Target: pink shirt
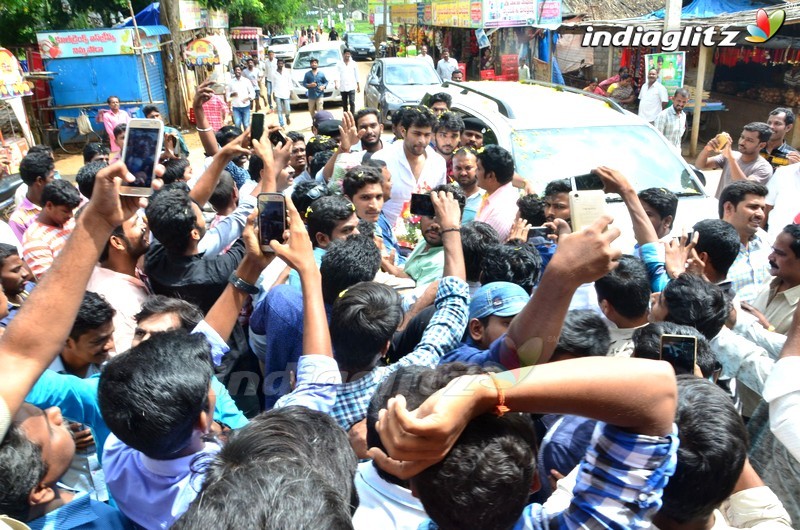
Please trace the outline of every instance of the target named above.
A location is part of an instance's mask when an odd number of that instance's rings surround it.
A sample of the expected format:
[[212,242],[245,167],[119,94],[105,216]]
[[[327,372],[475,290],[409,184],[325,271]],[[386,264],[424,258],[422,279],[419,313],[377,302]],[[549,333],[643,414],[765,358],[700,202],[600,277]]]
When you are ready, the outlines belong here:
[[121,353],[130,349],[136,325],[134,317],[141,309],[142,304],[149,293],[143,281],[137,277],[119,273],[96,265],[85,290],[97,293],[104,297],[115,310],[115,314],[113,318],[114,328],[114,339],[116,353]]
[[489,195],[485,195],[481,206],[475,219],[486,223],[496,229],[502,242],[506,240],[511,230],[518,210],[517,201],[520,196],[519,191],[509,182],[499,188]]
[[38,215],[41,211],[41,207],[33,203],[25,196],[10,217],[8,223],[17,239],[22,243],[24,234],[27,229],[35,220]]
[[114,128],[119,124],[122,123],[126,124],[130,122],[131,118],[127,112],[121,109],[120,108],[116,114],[107,109],[102,115],[102,120],[106,132],[109,138],[112,152],[121,151],[122,147],[116,144],[113,132]]

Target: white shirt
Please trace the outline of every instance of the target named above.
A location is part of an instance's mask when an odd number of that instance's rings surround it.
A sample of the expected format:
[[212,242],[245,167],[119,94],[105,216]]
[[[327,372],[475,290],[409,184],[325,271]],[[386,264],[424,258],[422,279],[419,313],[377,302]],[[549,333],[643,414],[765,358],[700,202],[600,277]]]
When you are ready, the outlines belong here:
[[148,294],[146,286],[139,278],[118,272],[96,265],[88,284],[86,290],[102,295],[115,310],[115,314],[113,318],[114,328],[113,334],[116,352],[121,353],[130,349],[136,325],[135,316],[141,309],[142,305]]
[[768,235],[774,240],[786,225],[794,223],[794,219],[800,212],[800,176],[800,163],[776,168],[773,176],[767,184],[769,192],[766,198],[766,205],[774,206],[769,215],[769,226]]
[[639,108],[638,115],[648,122],[653,122],[663,109],[661,104],[669,101],[667,90],[660,82],[656,81],[652,85],[644,84],[640,90],[639,96]]
[[264,76],[268,82],[274,82],[274,76],[277,70],[277,59],[273,58],[272,60],[263,60],[264,70]]
[[359,464],[355,480],[355,484],[359,499],[359,505],[353,517],[353,525],[356,530],[388,529],[403,530],[416,530],[428,517],[420,501],[413,496],[409,490],[388,482],[379,476],[371,460]]
[[[233,107],[241,108],[242,107],[249,107],[252,100],[255,96],[253,85],[251,81],[242,75],[239,79],[233,78],[228,85],[227,96]],[[233,92],[237,94],[236,96],[232,96]]]
[[349,62],[342,61],[338,63],[337,68],[339,76],[338,84],[339,86],[339,90],[343,92],[356,91],[358,84],[358,71],[356,62],[351,59]]
[[258,90],[259,84],[259,79],[264,76],[261,71],[258,67],[254,66],[253,71],[246,67],[242,72],[242,76],[250,80],[253,85],[254,89]]
[[394,225],[403,208],[405,202],[409,201],[412,193],[433,188],[446,182],[446,160],[431,147],[427,146],[425,151],[426,157],[425,163],[418,179],[414,177],[404,150],[404,141],[399,141],[387,146],[373,155],[373,158],[385,161],[392,178],[392,184],[391,199],[384,204],[383,211],[390,225]]
[[786,448],[795,459],[800,461],[800,356],[788,356],[779,360],[765,383],[763,391],[763,397],[769,404],[770,428],[773,434]]
[[419,57],[427,59],[431,66],[435,68],[435,66],[434,61],[432,56],[428,54],[424,55],[421,55],[420,53]]
[[275,71],[273,74],[271,82],[273,83],[272,89],[274,97],[278,99],[290,99],[291,95],[291,86],[292,82],[290,70],[284,67],[281,72]]
[[458,69],[458,63],[456,59],[450,57],[448,60],[440,59],[436,68],[436,69],[443,81],[447,81],[451,79],[452,72]]

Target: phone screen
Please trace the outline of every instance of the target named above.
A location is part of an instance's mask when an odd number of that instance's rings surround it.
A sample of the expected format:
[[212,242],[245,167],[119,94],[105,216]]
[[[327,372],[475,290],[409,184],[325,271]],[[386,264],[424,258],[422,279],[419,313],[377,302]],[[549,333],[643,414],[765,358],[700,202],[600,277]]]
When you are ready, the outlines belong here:
[[126,186],[150,188],[155,168],[160,152],[162,130],[155,128],[148,128],[129,126],[126,131],[125,144],[125,156],[124,161],[129,173],[133,175],[135,179],[132,183],[126,183]]
[[285,135],[279,130],[275,130],[269,134],[269,139],[272,145],[278,145],[279,143],[284,145],[287,143],[287,139]]
[[435,216],[435,212],[432,200],[429,194],[412,194],[410,205],[410,214],[415,215],[433,217]]
[[540,227],[534,227],[529,230],[528,235],[528,242],[534,242],[531,240],[539,240],[544,239],[546,243],[552,242],[546,237],[554,232],[550,228],[543,226]]
[[260,143],[264,130],[264,123],[265,115],[262,113],[255,113],[252,115],[251,126],[251,139],[257,139]]
[[592,173],[574,177],[575,185],[575,190],[581,191],[584,190],[604,190],[604,184],[598,175]]
[[271,252],[272,250],[268,243],[273,240],[282,241],[285,228],[286,213],[283,195],[277,194],[262,194],[258,196],[259,218],[259,233],[262,250]]
[[696,363],[696,357],[697,341],[696,337],[685,335],[661,335],[661,360],[665,360],[671,364],[677,369],[681,369],[681,373],[694,373],[694,367]]

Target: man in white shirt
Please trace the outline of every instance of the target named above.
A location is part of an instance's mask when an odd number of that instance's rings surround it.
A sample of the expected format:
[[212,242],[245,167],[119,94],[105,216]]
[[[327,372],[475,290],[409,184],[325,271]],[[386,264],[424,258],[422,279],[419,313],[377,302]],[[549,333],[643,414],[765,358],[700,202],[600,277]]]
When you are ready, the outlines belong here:
[[450,57],[449,50],[445,48],[442,51],[442,57],[439,61],[436,69],[443,81],[447,81],[451,79],[453,70],[458,69],[458,63],[456,59]]
[[767,183],[768,193],[766,200],[766,210],[768,225],[768,234],[773,239],[781,232],[786,225],[794,223],[794,219],[800,212],[800,204],[797,199],[800,195],[800,164],[792,164],[787,166],[777,168],[772,179]]
[[242,75],[252,83],[255,95],[254,99],[255,107],[254,109],[257,113],[260,109],[260,89],[259,80],[263,77],[263,73],[261,71],[255,64],[255,60],[251,59],[247,59],[247,68],[242,71]]
[[638,113],[640,117],[652,124],[664,108],[669,100],[667,90],[658,80],[658,73],[656,69],[650,69],[648,73],[648,82],[641,87],[639,95],[639,108]]
[[446,183],[446,162],[430,145],[433,135],[433,128],[437,119],[428,107],[416,106],[410,107],[404,112],[400,128],[403,138],[402,142],[398,141],[377,152],[372,158],[385,161],[392,178],[391,200],[385,202],[383,210],[390,225],[394,225],[406,202],[410,200],[412,193],[429,190]]
[[[267,102],[271,111],[273,111],[273,98],[277,99],[274,95],[274,78],[277,67],[277,62],[275,58],[275,51],[268,51],[268,57],[264,64],[264,76],[266,80],[267,98]],[[277,107],[277,100],[275,103],[275,107]]]
[[234,76],[227,88],[227,96],[233,116],[235,126],[243,130],[249,127],[251,110],[250,106],[255,94],[252,82],[243,76],[241,67],[238,66],[234,68]]
[[291,110],[290,102],[291,92],[291,75],[288,69],[285,68],[285,63],[283,59],[278,59],[276,68],[269,83],[269,89],[274,97],[275,105],[278,117],[280,127],[291,124],[290,116]]
[[352,55],[350,50],[346,49],[343,54],[343,61],[338,64],[338,68],[339,78],[337,82],[342,98],[343,108],[343,112],[350,112],[355,114],[355,94],[360,91],[360,84],[358,78],[358,72],[356,62],[352,60]]
[[426,59],[431,65],[431,66],[435,68],[435,66],[434,61],[432,56],[428,54],[428,48],[426,45],[422,45],[420,49],[419,57]]

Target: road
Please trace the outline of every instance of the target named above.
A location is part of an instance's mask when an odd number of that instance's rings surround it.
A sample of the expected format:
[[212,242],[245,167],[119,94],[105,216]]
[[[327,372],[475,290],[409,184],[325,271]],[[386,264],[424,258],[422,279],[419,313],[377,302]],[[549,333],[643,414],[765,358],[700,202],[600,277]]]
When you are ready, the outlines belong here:
[[[56,148],[56,168],[62,176],[71,180],[84,163],[81,155],[66,155]],[[182,132],[190,151],[189,159],[196,173],[203,170],[204,154],[197,133],[193,127],[189,131]],[[298,131],[304,133],[307,139],[311,134],[311,117],[306,106],[297,105],[292,107],[291,118],[292,125],[285,128],[289,131]],[[372,61],[357,61],[360,81],[363,90],[366,77],[372,65]],[[324,109],[331,111],[337,119],[341,119],[343,113],[341,102],[327,102]],[[356,95],[356,109],[364,107],[363,91]],[[278,118],[276,114],[267,114],[266,124],[278,124]]]

